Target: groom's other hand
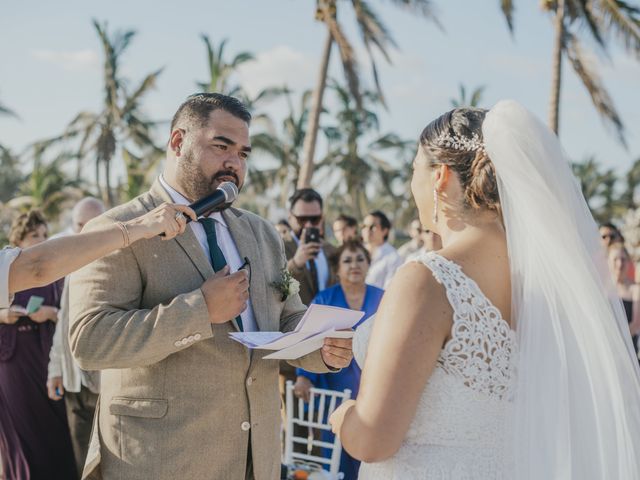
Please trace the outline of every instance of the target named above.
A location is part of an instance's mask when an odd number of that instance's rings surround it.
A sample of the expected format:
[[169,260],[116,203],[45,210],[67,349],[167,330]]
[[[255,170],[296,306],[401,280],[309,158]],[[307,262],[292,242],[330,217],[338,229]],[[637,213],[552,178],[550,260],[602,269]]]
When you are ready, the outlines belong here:
[[201,290],[205,299],[211,323],[216,324],[224,323],[235,318],[246,309],[249,296],[249,280],[247,271],[243,269],[229,275],[229,267],[226,266],[203,283]]
[[325,338],[321,353],[323,360],[327,366],[338,369],[345,368],[349,365],[353,357],[352,346],[352,338]]

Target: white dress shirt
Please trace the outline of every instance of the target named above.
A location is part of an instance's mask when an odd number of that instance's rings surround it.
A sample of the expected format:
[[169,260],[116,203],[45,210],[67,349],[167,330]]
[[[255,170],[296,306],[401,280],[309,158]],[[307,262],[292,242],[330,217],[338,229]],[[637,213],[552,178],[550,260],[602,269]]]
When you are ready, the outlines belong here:
[[[224,218],[220,212],[214,212],[207,217],[215,220],[216,235],[218,244],[230,268],[231,273],[236,272],[244,263],[239,253],[236,245],[232,237],[228,226]],[[198,222],[190,222],[188,225],[192,230],[204,251],[206,258],[210,258],[210,252],[206,234],[203,226]],[[258,331],[258,329],[251,303],[247,301],[247,308],[241,315],[243,330],[247,332]],[[168,192],[175,204],[188,205],[191,203],[182,195],[170,186],[161,175],[159,180],[164,189]]]
[[[320,248],[319,252],[315,260],[318,278],[317,277],[318,285],[318,292],[326,289],[329,278],[329,267],[327,259],[323,248]],[[292,232],[292,237],[298,246],[300,243],[299,238]],[[305,267],[310,271],[310,264],[308,260]]]
[[9,297],[9,273],[10,267],[13,262],[19,255],[21,250],[18,248],[5,248],[0,250],[0,308],[8,308],[13,300],[13,296]]
[[395,248],[386,242],[380,246],[372,256],[371,264],[366,279],[366,283],[383,289],[387,287],[396,270],[402,265],[403,261]]

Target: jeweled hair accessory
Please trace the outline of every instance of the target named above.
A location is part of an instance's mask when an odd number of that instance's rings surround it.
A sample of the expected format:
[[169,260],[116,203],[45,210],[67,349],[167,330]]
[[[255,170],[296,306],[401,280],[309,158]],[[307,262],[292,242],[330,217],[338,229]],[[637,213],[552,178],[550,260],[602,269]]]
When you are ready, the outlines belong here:
[[453,135],[453,136],[443,132],[438,137],[435,143],[438,147],[471,152],[474,151],[484,151],[484,146],[477,133],[474,133],[471,138],[463,137],[463,138]]

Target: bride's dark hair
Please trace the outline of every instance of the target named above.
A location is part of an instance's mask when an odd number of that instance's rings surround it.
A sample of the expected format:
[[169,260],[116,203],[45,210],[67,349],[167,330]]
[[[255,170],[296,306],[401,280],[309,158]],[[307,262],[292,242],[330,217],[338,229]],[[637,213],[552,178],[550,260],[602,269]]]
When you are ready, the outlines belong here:
[[457,108],[442,115],[430,123],[421,133],[420,142],[431,160],[432,165],[447,165],[458,174],[464,193],[464,207],[471,209],[486,209],[494,211],[501,216],[500,201],[495,170],[493,164],[483,148],[482,124],[488,110],[476,108]]

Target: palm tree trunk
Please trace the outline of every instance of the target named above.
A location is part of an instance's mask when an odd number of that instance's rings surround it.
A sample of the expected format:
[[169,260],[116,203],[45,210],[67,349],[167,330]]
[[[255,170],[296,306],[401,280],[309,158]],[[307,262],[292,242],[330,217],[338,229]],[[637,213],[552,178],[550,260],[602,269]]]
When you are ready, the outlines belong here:
[[310,187],[313,171],[315,150],[319,125],[319,119],[322,108],[322,104],[323,96],[326,84],[328,68],[333,40],[330,32],[327,32],[327,37],[325,42],[317,86],[314,92],[308,125],[303,144],[302,163],[298,179],[297,188],[305,188]]
[[564,41],[564,10],[565,0],[557,0],[556,16],[555,21],[555,38],[553,55],[552,74],[552,84],[550,100],[549,123],[550,128],[557,134],[559,130],[559,107],[561,84],[561,79],[562,57]]
[[111,185],[110,172],[111,160],[109,159],[105,161],[105,178],[106,198],[107,206],[110,208],[114,206],[113,192],[112,191]]
[[97,198],[104,200],[102,193],[102,190],[100,184],[100,162],[99,158],[96,158],[95,165],[95,179]]

